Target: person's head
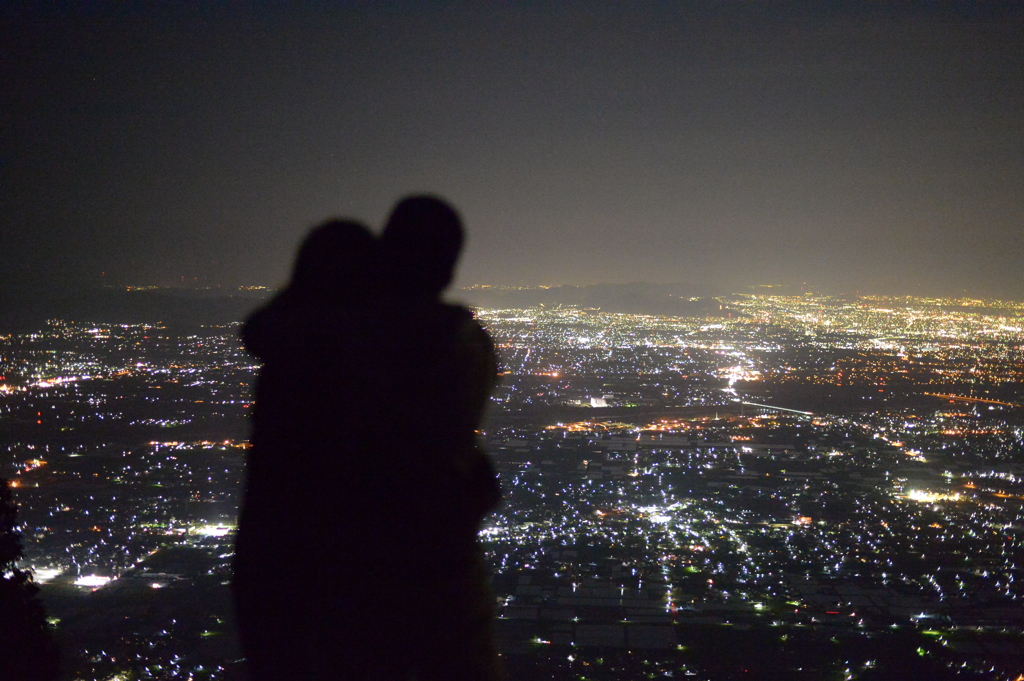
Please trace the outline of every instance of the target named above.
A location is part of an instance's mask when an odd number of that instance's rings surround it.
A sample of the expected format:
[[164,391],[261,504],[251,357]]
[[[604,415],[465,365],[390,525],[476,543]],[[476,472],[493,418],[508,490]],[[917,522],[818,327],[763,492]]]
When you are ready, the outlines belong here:
[[290,284],[292,291],[315,297],[348,297],[374,273],[377,257],[376,241],[366,226],[356,221],[332,219],[312,229],[301,244],[296,259]]
[[399,201],[391,213],[381,237],[382,261],[385,275],[393,287],[410,293],[434,295],[440,294],[452,281],[456,264],[463,244],[463,231],[461,221],[455,210],[445,202],[433,196],[411,196]]

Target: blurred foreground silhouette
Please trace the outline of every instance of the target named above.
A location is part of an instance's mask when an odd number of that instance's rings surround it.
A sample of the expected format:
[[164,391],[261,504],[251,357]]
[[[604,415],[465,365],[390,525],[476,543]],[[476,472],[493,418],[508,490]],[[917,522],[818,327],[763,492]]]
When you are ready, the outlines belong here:
[[39,587],[32,582],[30,572],[16,569],[15,564],[22,556],[22,548],[16,526],[17,512],[7,479],[0,478],[0,678],[22,681],[50,681],[58,677],[58,655],[42,604],[38,597]]
[[[481,519],[500,502],[494,469],[476,443],[475,432],[498,373],[491,339],[465,308],[442,303],[439,295],[450,283],[463,240],[459,216],[445,203],[430,197],[411,197],[397,204],[379,241],[355,221],[330,221],[313,230],[300,248],[289,287],[247,321],[242,334],[246,348],[264,363],[257,382],[251,453],[238,538],[234,585],[241,639],[252,679],[498,679],[492,634],[493,602],[477,533]],[[385,291],[371,300],[365,291]]]

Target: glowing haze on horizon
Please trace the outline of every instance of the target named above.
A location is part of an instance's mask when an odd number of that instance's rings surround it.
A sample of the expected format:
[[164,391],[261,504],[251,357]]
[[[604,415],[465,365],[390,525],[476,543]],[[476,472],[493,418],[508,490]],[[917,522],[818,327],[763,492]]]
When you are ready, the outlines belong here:
[[825,6],[807,12],[786,5],[525,3],[490,5],[373,4],[252,6],[91,4],[75,9],[3,8],[1,90],[5,93],[0,130],[0,286],[30,282],[146,284],[279,285],[285,278],[301,233],[326,216],[348,216],[379,225],[396,199],[410,192],[432,192],[450,199],[464,216],[470,236],[458,284],[548,285],[643,281],[687,283],[722,289],[767,282],[882,293],[967,293],[1024,299],[1024,9],[1017,5],[929,7]]

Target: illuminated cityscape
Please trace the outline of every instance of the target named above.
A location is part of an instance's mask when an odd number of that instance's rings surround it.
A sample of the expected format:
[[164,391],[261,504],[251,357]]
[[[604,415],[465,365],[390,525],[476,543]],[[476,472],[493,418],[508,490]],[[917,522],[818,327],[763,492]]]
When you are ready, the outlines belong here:
[[[504,503],[480,533],[494,571],[499,643],[511,679],[743,678],[852,679],[890,678],[909,669],[938,678],[1019,679],[1024,666],[1024,304],[990,300],[809,296],[741,295],[718,298],[709,316],[669,317],[617,314],[579,307],[477,310],[499,349],[504,373],[483,438],[500,474]],[[68,678],[239,678],[229,596],[232,533],[244,471],[253,378],[259,367],[240,347],[237,324],[199,327],[52,321],[34,333],[0,337],[0,424],[5,442],[0,476],[13,480],[28,567],[35,572],[62,645]]]
[[[0,480],[0,652],[0,681],[256,681],[311,677],[346,656],[336,675],[353,675],[360,654],[390,668],[450,660],[472,595],[476,652],[490,644],[480,547],[493,574],[494,636],[509,681],[1024,679],[1024,481],[1024,69],[1024,2],[280,2],[99,2],[0,2]],[[432,316],[411,302],[442,286],[488,328],[498,349],[501,384],[487,397],[479,372],[492,359],[465,335],[446,349],[433,344],[462,313]],[[289,291],[250,344],[262,360],[244,352],[239,336],[245,318],[279,291]],[[473,446],[470,422],[500,481],[502,505],[481,521],[476,548],[469,511],[493,507],[497,489]],[[443,576],[469,583],[454,550],[473,553],[475,588],[451,597]],[[406,200],[446,203],[444,223],[411,217]],[[259,362],[269,365],[259,400],[270,425],[251,436]],[[267,545],[231,582],[250,527]],[[239,646],[231,587],[254,605]],[[359,248],[307,237],[346,230]],[[268,512],[237,527],[240,501]]]

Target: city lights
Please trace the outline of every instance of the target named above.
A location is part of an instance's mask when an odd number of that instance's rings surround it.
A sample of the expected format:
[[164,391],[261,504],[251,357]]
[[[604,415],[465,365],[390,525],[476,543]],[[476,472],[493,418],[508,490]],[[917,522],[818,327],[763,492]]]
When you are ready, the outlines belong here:
[[[735,296],[722,304],[744,314],[717,320],[620,314],[571,307],[478,311],[501,354],[503,380],[493,396],[490,420],[479,436],[498,469],[504,502],[480,531],[508,641],[581,654],[572,664],[597,665],[586,651],[646,650],[660,665],[691,646],[693,633],[719,627],[773,627],[787,635],[873,636],[925,627],[944,636],[1021,635],[1024,625],[1015,618],[1023,597],[1024,429],[1019,423],[1017,386],[1024,384],[1024,306],[1004,302],[993,308],[934,299],[833,300],[813,297]],[[25,564],[48,589],[68,583],[112,597],[141,593],[185,601],[203,584],[227,588],[256,364],[239,348],[236,325],[183,332],[149,326],[53,323],[42,332],[5,340],[0,416],[17,426],[5,449],[25,547]],[[998,657],[964,653],[929,636],[919,645],[927,658],[947,665],[1001,665]],[[132,653],[168,670],[182,665],[159,632],[141,638]],[[223,627],[206,618],[174,634],[180,651]],[[175,551],[186,551],[194,565],[186,569]]]

